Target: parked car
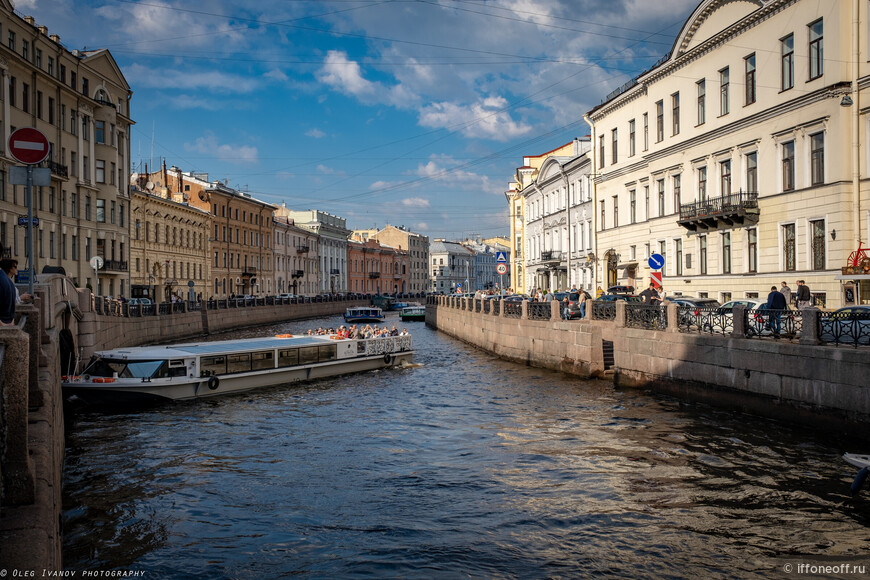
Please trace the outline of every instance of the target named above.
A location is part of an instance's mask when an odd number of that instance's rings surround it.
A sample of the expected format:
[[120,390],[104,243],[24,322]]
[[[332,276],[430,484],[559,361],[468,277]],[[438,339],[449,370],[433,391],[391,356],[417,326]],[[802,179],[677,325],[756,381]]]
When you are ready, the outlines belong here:
[[130,306],[137,305],[151,305],[152,301],[148,298],[130,298],[127,302]]
[[634,286],[626,285],[616,285],[608,288],[606,294],[631,295],[635,295],[635,290]]
[[523,294],[514,294],[505,297],[504,300],[510,302],[527,300],[525,301],[531,301],[531,297],[527,295]]
[[691,326],[696,325],[701,326],[705,318],[709,318],[712,309],[721,307],[720,301],[710,298],[700,298],[688,296],[679,296],[675,297],[669,297],[666,299],[678,305],[679,326]]
[[556,301],[557,300],[564,303],[566,295],[568,299],[567,308],[563,308],[563,317],[569,319],[575,319],[582,318],[581,309],[581,305],[585,300],[589,298],[589,294],[585,292],[560,292],[555,294]]
[[290,300],[297,297],[296,296],[296,295],[289,293],[282,293],[284,294],[279,294],[275,297],[280,300]]
[[607,302],[623,301],[627,302],[636,303],[643,303],[643,298],[637,295],[629,294],[604,294],[599,297],[595,299],[596,301]]
[[821,333],[820,337],[823,342],[862,345],[870,344],[870,305],[856,305],[840,308],[829,314],[823,314],[821,320]]
[[727,302],[721,306],[714,312],[709,315],[704,317],[701,327],[704,332],[717,333],[722,333],[729,332],[733,327],[733,309],[737,306],[742,306],[749,310],[756,310],[767,303],[766,301],[755,299],[735,299]]

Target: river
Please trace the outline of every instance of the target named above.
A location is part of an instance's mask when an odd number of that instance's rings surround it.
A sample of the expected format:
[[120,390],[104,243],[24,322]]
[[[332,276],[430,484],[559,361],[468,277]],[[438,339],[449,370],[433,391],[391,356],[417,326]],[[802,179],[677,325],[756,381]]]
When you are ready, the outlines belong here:
[[[424,578],[741,577],[768,577],[803,562],[870,564],[870,489],[853,501],[848,490],[856,471],[838,457],[850,443],[806,428],[676,400],[505,362],[417,323],[410,323],[418,367],[371,372],[196,402],[167,404],[139,411],[79,412],[69,420],[64,481],[64,568],[71,570],[142,570],[147,578],[273,578],[293,575],[314,578]],[[231,335],[268,335],[342,323],[340,317],[278,325]]]

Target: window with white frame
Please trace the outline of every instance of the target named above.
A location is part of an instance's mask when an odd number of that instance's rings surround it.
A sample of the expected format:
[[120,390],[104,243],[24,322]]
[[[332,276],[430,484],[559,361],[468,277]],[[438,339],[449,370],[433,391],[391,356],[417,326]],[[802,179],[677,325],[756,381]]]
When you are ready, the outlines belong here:
[[820,132],[810,136],[811,170],[811,185],[819,185],[824,183],[824,133]]
[[781,39],[781,90],[785,91],[794,87],[794,36],[791,34]]
[[823,20],[819,19],[808,26],[809,30],[809,81],[821,77],[823,73]]
[[697,90],[697,124],[701,125],[705,123],[706,109],[705,103],[706,103],[706,79],[702,79],[696,82]]
[[781,146],[782,162],[781,160],[782,172],[782,187],[783,191],[792,191],[795,187],[795,143],[793,140],[783,143]]
[[725,67],[719,71],[720,89],[720,116],[727,115],[730,111],[730,75],[729,68]]

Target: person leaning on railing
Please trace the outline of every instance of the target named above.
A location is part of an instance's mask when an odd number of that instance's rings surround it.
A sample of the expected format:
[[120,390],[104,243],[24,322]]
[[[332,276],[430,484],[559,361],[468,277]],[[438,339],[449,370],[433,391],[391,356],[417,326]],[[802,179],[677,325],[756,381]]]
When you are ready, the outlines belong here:
[[10,259],[0,260],[0,268],[5,273],[0,273],[0,322],[4,325],[13,325],[15,312],[17,291],[9,275],[13,268],[17,268],[17,262]]

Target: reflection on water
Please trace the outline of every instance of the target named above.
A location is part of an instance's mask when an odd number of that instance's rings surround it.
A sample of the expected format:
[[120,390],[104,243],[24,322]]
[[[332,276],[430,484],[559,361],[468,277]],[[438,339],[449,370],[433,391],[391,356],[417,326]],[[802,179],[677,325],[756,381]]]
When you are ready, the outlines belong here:
[[[839,459],[842,442],[776,422],[683,403],[501,361],[412,322],[418,367],[371,372],[204,401],[164,405],[137,413],[82,413],[70,428],[64,491],[65,566],[70,569],[142,569],[154,577],[262,578],[299,574],[311,577],[480,577],[503,578],[610,576],[633,577],[685,576],[698,570],[711,577],[768,577],[785,558],[863,555],[870,546],[868,503],[846,497],[853,471]],[[325,321],[292,323],[249,332],[259,335],[302,331],[312,325],[342,323],[336,316]]]

